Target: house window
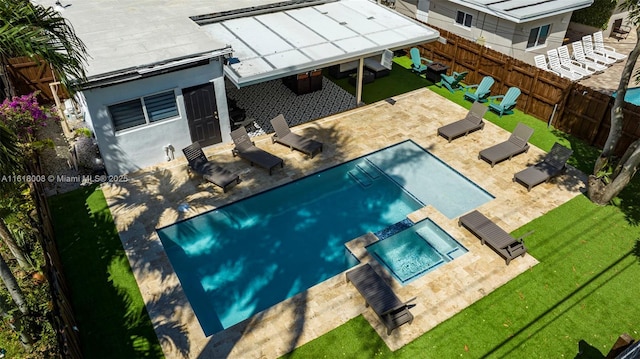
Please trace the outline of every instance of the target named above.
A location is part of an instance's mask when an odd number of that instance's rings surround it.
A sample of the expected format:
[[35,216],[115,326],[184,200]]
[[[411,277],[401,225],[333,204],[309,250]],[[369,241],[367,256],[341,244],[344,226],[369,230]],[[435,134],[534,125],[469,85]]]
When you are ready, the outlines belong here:
[[174,91],[169,91],[140,98],[109,106],[108,108],[116,131],[151,123],[178,116],[178,111]]
[[456,23],[462,26],[469,27],[471,27],[472,21],[472,15],[464,12],[462,11],[457,11],[456,19]]
[[536,27],[531,29],[526,47],[529,48],[544,45],[549,34],[550,29],[550,25],[543,25],[545,26]]

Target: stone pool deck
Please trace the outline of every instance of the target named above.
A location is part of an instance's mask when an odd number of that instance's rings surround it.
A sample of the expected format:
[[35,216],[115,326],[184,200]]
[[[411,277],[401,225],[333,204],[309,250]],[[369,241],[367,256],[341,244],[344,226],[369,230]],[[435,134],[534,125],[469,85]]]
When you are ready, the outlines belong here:
[[[534,146],[526,153],[492,167],[477,156],[480,150],[507,139],[510,134],[487,121],[485,129],[449,142],[435,134],[438,127],[464,117],[467,110],[424,88],[395,98],[395,106],[383,101],[295,127],[295,132],[315,137],[324,143],[324,152],[311,159],[280,145],[272,144],[268,135],[254,138],[256,145],[283,158],[286,166],[274,170],[272,177],[264,170],[232,156],[229,144],[206,149],[208,157],[241,175],[242,182],[224,194],[220,189],[188,175],[184,159],[180,158],[131,175],[128,183],[103,185],[104,192],[142,295],[167,358],[276,358],[362,314],[371,324],[392,350],[400,348],[538,263],[530,254],[516,259],[507,267],[503,259],[463,228],[457,226],[457,219],[449,219],[428,206],[408,216],[414,221],[429,217],[465,246],[470,252],[403,287],[389,279],[399,297],[406,300],[415,297],[414,322],[387,335],[381,323],[352,285],[346,283],[344,274],[338,275],[260,313],[222,332],[205,337],[157,236],[155,229],[198,214],[410,138],[495,196],[493,200],[478,209],[508,231],[512,231],[580,194],[584,187],[584,175],[571,168],[560,179],[534,187],[530,193],[522,186],[512,182],[513,174],[538,160],[545,153]],[[529,246],[554,238],[538,238],[535,233],[528,238]],[[365,261],[371,260],[360,245],[359,255]],[[180,212],[178,206],[189,203],[189,211]]]

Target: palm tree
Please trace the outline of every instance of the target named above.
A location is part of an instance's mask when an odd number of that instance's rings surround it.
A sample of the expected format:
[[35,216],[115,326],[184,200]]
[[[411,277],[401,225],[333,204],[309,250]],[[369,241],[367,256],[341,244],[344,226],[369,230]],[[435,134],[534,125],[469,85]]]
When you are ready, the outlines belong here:
[[45,7],[32,3],[28,0],[0,0],[0,61],[6,65],[6,59],[13,57],[25,56],[30,57],[36,61],[46,61],[54,70],[62,84],[70,90],[79,82],[85,80],[86,76],[84,68],[85,60],[87,55],[85,45],[76,35],[71,25],[55,10],[51,7]]

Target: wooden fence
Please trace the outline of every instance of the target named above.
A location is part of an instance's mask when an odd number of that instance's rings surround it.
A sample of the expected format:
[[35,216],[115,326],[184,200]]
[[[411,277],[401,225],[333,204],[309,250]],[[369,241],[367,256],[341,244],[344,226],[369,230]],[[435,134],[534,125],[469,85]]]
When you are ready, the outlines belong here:
[[[17,57],[8,59],[6,66],[6,71],[8,79],[4,80],[10,82],[4,85],[13,89],[13,95],[21,95],[30,93],[36,91],[40,91],[40,97],[44,102],[53,103],[54,98],[50,84],[56,81],[54,77],[53,72],[49,64],[43,61],[35,61],[28,57]],[[65,98],[68,96],[62,86],[58,86],[57,89],[59,98]]]
[[[466,39],[442,29],[437,29],[446,43],[436,41],[419,47],[422,56],[448,65],[452,71],[465,71],[469,73],[466,78],[466,83],[479,83],[483,76],[491,76],[496,80],[492,92],[502,94],[510,87],[515,86],[520,88],[523,94],[518,98],[517,108],[521,111],[552,125],[559,130],[572,135],[598,148],[602,148],[606,140],[610,126],[610,114],[613,103],[612,97],[558,76],[554,74]],[[640,108],[625,102],[622,139],[615,151],[617,155],[622,155],[628,146],[640,137]]]

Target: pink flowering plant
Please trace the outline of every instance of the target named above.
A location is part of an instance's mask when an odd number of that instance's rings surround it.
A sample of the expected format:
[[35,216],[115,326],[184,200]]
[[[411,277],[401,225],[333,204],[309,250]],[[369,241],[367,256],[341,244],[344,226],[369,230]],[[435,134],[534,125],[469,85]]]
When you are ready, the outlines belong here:
[[4,122],[10,129],[12,129],[20,141],[25,142],[33,142],[35,138],[35,134],[38,127],[43,127],[47,125],[47,121],[51,118],[51,112],[47,109],[39,104],[37,99],[38,91],[22,96],[16,96],[11,99],[5,99],[0,106],[0,121]]

